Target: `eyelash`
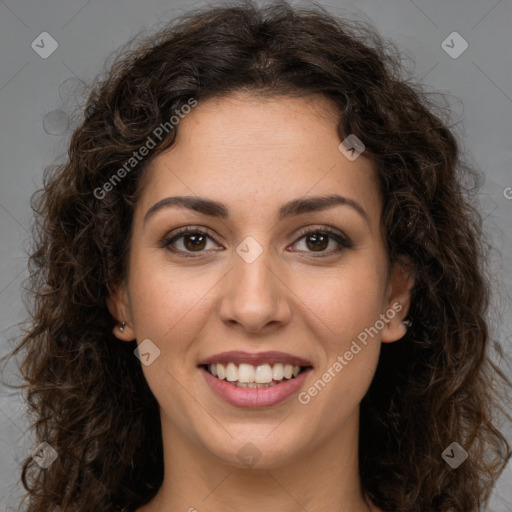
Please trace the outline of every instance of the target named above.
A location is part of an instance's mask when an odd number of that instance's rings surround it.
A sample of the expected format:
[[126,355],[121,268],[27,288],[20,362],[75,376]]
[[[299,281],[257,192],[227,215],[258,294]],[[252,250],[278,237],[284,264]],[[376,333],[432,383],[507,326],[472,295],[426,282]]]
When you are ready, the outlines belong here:
[[[353,243],[349,238],[328,227],[323,228],[303,229],[298,232],[297,236],[299,237],[293,245],[306,236],[310,234],[317,234],[326,235],[340,245],[337,249],[328,251],[319,251],[319,256],[312,257],[326,257],[344,250],[353,248]],[[162,246],[172,252],[181,254],[185,257],[194,258],[200,257],[205,251],[197,251],[197,255],[192,255],[195,251],[188,251],[178,250],[171,247],[176,240],[188,234],[197,234],[205,236],[211,239],[216,243],[215,238],[210,231],[202,228],[195,228],[186,227],[177,229],[171,236],[166,236],[162,241]],[[305,251],[314,254],[315,251]]]

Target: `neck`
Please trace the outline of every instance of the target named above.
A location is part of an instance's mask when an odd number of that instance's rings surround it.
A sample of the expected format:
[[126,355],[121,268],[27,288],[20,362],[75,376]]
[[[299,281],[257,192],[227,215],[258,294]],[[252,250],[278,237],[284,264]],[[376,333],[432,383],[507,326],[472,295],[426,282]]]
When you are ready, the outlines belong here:
[[336,438],[317,443],[301,453],[294,454],[293,459],[277,459],[265,461],[264,452],[255,467],[241,467],[230,464],[195,443],[163,417],[162,424],[165,474],[163,484],[153,500],[136,512],[166,512],[175,511],[202,512],[207,510],[211,512],[259,512],[263,510],[278,510],[282,512],[318,512],[328,510],[339,512],[368,512],[373,510],[364,499],[360,487],[358,463],[358,414],[346,422],[342,431]]

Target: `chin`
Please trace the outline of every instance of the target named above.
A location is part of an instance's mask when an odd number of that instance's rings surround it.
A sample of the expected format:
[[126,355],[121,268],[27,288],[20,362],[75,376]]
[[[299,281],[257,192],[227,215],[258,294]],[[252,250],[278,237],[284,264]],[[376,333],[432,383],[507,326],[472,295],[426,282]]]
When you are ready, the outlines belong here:
[[248,469],[273,469],[287,465],[300,455],[303,439],[284,429],[278,432],[280,427],[272,426],[252,426],[242,425],[238,433],[234,434],[231,430],[227,429],[233,437],[225,438],[216,442],[212,440],[203,444],[214,455],[220,459],[226,464]]

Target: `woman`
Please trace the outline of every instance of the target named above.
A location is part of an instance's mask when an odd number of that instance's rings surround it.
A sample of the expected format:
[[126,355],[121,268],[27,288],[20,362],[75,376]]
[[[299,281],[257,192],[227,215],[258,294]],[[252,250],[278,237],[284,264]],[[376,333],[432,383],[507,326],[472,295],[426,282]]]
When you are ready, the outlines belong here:
[[484,268],[479,216],[461,184],[471,171],[462,163],[456,139],[424,93],[401,77],[398,55],[370,27],[333,18],[321,9],[300,9],[281,3],[262,8],[246,3],[193,12],[129,49],[125,49],[90,96],[83,123],[74,131],[67,163],[46,176],[45,187],[34,206],[39,215],[37,245],[31,259],[35,306],[32,326],[17,350],[27,351],[21,369],[28,384],[28,401],[38,415],[37,434],[43,445],[24,464],[22,478],[28,492],[28,511],[239,511],[480,511],[509,456],[509,445],[492,420],[499,403],[499,371],[488,356],[489,340],[485,318],[489,289]]

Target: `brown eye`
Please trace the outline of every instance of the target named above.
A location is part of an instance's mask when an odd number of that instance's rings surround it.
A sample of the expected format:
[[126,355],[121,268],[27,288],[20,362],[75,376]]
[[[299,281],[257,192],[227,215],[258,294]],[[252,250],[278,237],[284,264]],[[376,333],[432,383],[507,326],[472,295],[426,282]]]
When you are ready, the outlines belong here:
[[184,245],[187,249],[192,251],[205,249],[206,241],[206,236],[199,234],[194,234],[190,235],[183,235]]
[[[199,256],[203,252],[207,252],[208,248],[208,241],[215,242],[212,236],[208,233],[200,229],[195,229],[185,228],[171,234],[162,241],[162,246],[174,253],[180,253],[185,256],[195,253]],[[214,243],[214,249],[216,245],[218,249],[218,245]]]
[[329,237],[323,234],[319,233],[314,233],[305,237],[307,247],[314,251],[323,251],[328,245],[329,241]]
[[[302,242],[306,249],[296,248],[299,252],[314,253],[319,253],[320,256],[329,256],[335,253],[338,253],[345,249],[349,249],[353,248],[353,244],[351,240],[342,233],[328,228],[320,229],[315,229],[303,230],[298,235],[302,235],[292,246],[300,245]],[[332,241],[335,247],[330,250],[326,250],[329,246]]]

